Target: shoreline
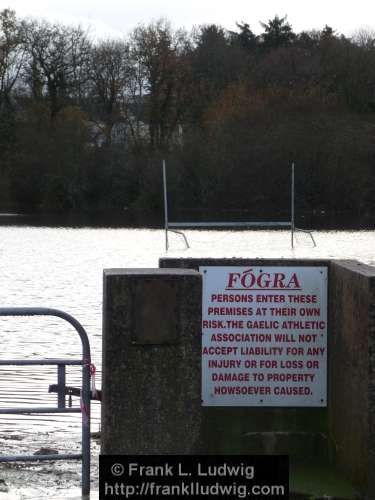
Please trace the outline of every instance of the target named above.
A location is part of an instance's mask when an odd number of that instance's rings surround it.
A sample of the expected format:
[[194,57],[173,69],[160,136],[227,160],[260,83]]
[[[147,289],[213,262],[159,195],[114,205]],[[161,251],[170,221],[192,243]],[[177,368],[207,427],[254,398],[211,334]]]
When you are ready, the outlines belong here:
[[[127,211],[79,212],[22,212],[0,211],[0,226],[17,226],[82,228],[86,227],[91,228],[157,229],[164,229],[164,221],[162,213],[145,210]],[[264,222],[271,219],[273,220],[288,221],[289,215],[282,212],[275,216],[254,216],[247,211],[224,211],[204,214],[200,211],[189,212],[182,214],[173,214],[173,219],[179,222],[195,222],[201,226],[189,227],[189,230],[206,230],[225,231],[233,229],[237,231],[245,231],[249,230],[256,231],[269,230],[271,227],[219,227],[211,228],[201,224],[220,221],[242,223],[247,221]],[[375,217],[369,214],[360,216],[347,213],[333,214],[315,213],[297,215],[296,224],[297,228],[319,231],[363,231],[375,229]],[[285,228],[274,227],[273,230],[285,230]]]

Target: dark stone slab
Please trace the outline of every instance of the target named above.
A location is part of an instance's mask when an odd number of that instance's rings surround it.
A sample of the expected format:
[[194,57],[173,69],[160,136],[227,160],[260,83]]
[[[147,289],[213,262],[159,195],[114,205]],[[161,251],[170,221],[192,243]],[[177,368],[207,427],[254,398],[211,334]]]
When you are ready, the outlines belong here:
[[142,344],[159,344],[176,343],[178,336],[178,325],[175,319],[177,305],[178,283],[176,279],[166,279],[160,280],[140,279],[134,287],[134,298],[132,311],[133,315],[132,320],[134,327],[131,337],[133,343]]

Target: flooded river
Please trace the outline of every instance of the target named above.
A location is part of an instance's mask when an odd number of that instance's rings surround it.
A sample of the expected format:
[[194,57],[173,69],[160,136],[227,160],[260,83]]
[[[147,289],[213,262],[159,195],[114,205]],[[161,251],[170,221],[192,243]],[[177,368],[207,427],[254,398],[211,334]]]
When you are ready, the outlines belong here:
[[[102,275],[104,268],[157,267],[159,258],[165,256],[165,236],[162,230],[126,229],[59,228],[3,226],[0,230],[0,302],[1,306],[40,306],[61,309],[76,317],[87,331],[90,339],[93,361],[98,369],[98,387],[100,383],[101,353]],[[375,266],[375,231],[315,231],[316,248],[307,234],[297,233],[295,249],[290,248],[290,232],[283,231],[186,231],[191,248],[186,250],[183,238],[171,233],[169,257],[216,257],[327,258],[357,259]],[[81,348],[78,334],[59,318],[0,318],[1,359],[48,358],[74,358],[80,356]],[[0,441],[2,454],[26,453],[31,454],[43,447],[54,449],[61,453],[80,449],[80,415],[0,416]],[[45,463],[41,465],[0,464],[0,499],[72,498],[79,493],[80,464],[75,462],[51,464]],[[0,407],[56,405],[56,395],[48,395],[48,385],[56,382],[56,367],[0,367]],[[67,368],[67,385],[78,385],[80,371],[74,368]],[[97,489],[97,465],[98,445],[93,441],[93,488]],[[92,430],[99,431],[100,406],[94,402]],[[73,398],[73,406],[80,403]]]

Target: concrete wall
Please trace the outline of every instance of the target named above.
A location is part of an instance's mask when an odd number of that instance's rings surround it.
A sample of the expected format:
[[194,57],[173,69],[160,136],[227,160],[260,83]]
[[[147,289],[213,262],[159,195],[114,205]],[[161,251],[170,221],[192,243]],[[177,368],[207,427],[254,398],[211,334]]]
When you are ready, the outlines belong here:
[[[293,408],[223,407],[202,407],[202,423],[204,439],[203,447],[211,453],[223,454],[227,453],[280,454],[289,454],[291,458],[300,461],[316,461],[320,463],[328,459],[329,446],[328,437],[328,408]],[[159,262],[160,267],[187,268],[198,270],[200,266],[319,266],[329,266],[329,261],[325,260],[261,259],[221,259],[199,258],[176,259],[172,258],[162,258]]]
[[[198,453],[217,454],[286,453],[299,462],[306,460],[322,463],[330,458],[370,499],[375,497],[375,269],[352,261],[257,259],[161,259],[159,270],[109,270],[104,273],[102,453]],[[328,408],[269,408],[201,407],[201,278],[196,269],[208,265],[257,266],[328,266],[329,291],[328,356]]]
[[329,350],[330,354],[329,387],[329,428],[333,443],[336,461],[338,465],[355,483],[364,486],[370,498],[375,498],[375,268],[351,261],[333,261],[331,265],[329,294],[330,314],[330,341]]
[[[328,265],[328,306],[329,310],[328,335],[328,409],[272,408],[264,410],[255,408],[243,409],[204,409],[203,422],[211,422],[211,434],[218,425],[225,425],[225,435],[231,428],[238,441],[241,434],[253,437],[247,452],[267,450],[267,443],[273,443],[269,450],[276,452],[286,452],[299,459],[304,450],[310,458],[317,457],[320,463],[326,455],[359,487],[368,498],[375,498],[375,267],[367,266],[356,261],[248,259],[174,259],[166,258],[160,260],[160,266],[179,268],[184,267],[197,269],[201,266],[224,265],[295,265]],[[252,432],[246,431],[244,423]]]

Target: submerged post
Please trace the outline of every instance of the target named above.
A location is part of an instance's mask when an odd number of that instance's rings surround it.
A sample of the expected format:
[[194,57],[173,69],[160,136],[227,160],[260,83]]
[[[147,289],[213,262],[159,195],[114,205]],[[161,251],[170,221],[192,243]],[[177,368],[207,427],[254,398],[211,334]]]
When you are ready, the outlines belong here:
[[58,391],[58,408],[65,408],[65,393],[66,377],[66,373],[65,364],[58,364],[57,367],[57,372],[58,376],[57,379],[58,385],[57,383]]
[[168,209],[167,190],[166,169],[165,159],[162,163],[163,175],[163,180],[164,200],[164,215],[165,235],[165,240],[166,250],[167,252],[169,247],[168,236]]

